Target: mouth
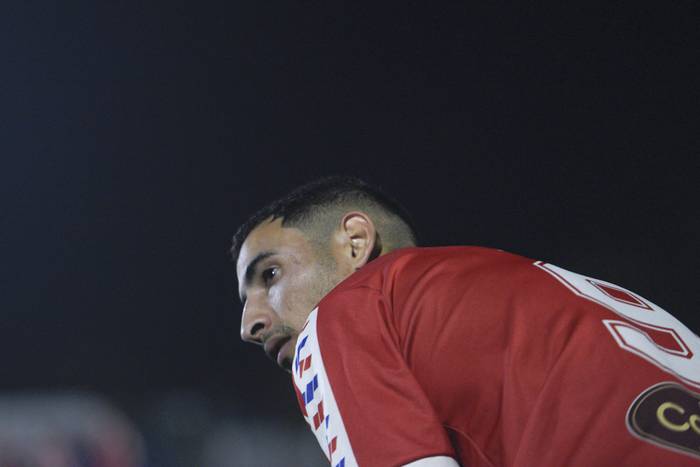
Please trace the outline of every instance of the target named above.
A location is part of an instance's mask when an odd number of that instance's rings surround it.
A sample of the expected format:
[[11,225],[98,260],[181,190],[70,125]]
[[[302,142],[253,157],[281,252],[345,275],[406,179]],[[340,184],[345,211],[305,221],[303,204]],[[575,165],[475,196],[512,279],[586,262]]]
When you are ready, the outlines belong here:
[[291,367],[291,357],[288,356],[288,351],[291,341],[291,336],[285,335],[276,335],[265,340],[263,348],[267,356],[281,367],[287,370]]

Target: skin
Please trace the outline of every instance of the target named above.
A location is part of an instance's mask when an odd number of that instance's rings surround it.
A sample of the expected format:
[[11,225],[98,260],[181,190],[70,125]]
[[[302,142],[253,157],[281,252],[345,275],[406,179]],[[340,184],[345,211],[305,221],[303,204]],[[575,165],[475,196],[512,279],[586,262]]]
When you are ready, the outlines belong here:
[[358,211],[353,211],[345,214],[325,245],[315,246],[301,229],[282,226],[282,219],[265,220],[251,232],[242,245],[236,267],[240,295],[243,306],[241,325],[241,337],[244,341],[263,346],[266,353],[282,368],[290,372],[297,338],[308,316],[322,298],[338,284],[369,261],[377,239],[375,225],[368,214]]

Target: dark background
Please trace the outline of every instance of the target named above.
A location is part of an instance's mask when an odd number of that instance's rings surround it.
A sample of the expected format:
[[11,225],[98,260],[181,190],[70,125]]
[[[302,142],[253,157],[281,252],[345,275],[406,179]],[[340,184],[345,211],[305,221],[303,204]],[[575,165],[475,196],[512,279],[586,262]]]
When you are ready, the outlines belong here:
[[227,254],[232,233],[255,209],[301,183],[325,174],[353,174],[375,182],[410,209],[427,245],[476,244],[505,249],[625,286],[669,310],[696,332],[700,329],[697,294],[699,110],[698,9],[695,2],[609,2],[603,5],[509,6],[496,2],[412,2],[369,4],[312,1],[207,3],[39,2],[0,6],[0,130],[1,134],[0,289],[0,389],[6,391],[77,389],[102,393],[128,412],[137,414],[163,394],[176,390],[194,392],[217,407],[235,414],[298,417],[287,375],[277,371],[258,348],[241,344],[234,268]]

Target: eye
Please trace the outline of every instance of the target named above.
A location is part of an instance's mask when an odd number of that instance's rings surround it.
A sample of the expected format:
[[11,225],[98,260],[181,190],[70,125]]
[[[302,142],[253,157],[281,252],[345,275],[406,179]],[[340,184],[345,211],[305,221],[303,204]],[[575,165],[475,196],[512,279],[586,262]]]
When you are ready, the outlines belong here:
[[261,275],[263,280],[265,284],[270,284],[277,275],[279,271],[277,267],[271,267],[263,270]]

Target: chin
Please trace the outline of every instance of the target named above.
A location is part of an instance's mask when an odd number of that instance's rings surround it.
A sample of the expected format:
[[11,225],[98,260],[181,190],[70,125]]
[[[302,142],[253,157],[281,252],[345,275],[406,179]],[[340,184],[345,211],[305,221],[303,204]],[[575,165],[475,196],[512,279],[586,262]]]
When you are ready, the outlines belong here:
[[286,349],[284,349],[283,353],[280,357],[282,358],[277,362],[282,369],[291,374],[292,370],[296,347],[298,335],[295,335],[290,338],[289,342],[285,345]]

